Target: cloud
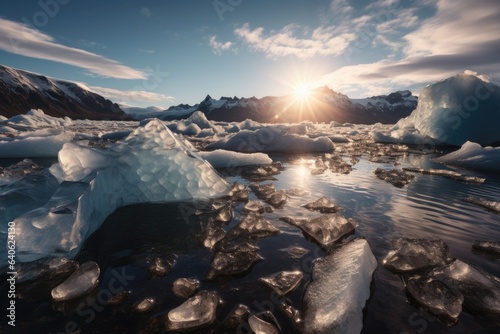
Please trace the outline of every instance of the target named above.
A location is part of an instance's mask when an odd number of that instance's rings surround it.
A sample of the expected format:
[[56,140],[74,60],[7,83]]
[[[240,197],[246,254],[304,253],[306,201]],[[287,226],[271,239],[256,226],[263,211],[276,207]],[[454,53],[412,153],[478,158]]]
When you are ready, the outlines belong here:
[[163,94],[140,90],[133,90],[125,91],[114,89],[96,86],[86,86],[85,84],[79,83],[79,85],[88,90],[103,96],[104,97],[114,101],[121,101],[144,102],[150,103],[159,102],[166,102],[174,100],[174,97]]
[[[325,75],[318,80],[318,84],[326,84],[333,88],[346,93],[351,93],[358,96],[385,93],[398,89],[409,88],[419,89],[432,82],[443,79],[468,69],[487,75],[494,81],[500,79],[500,34],[500,7],[496,0],[478,0],[474,2],[465,1],[439,0],[436,4],[436,13],[432,17],[417,24],[417,28],[403,36],[400,47],[403,51],[399,59],[385,59],[371,63],[345,66]],[[376,38],[377,42],[384,43],[383,38]],[[392,39],[385,43],[395,43]]]
[[143,49],[141,48],[137,50],[140,51],[138,52],[150,54],[154,54],[156,51],[152,49]]
[[152,16],[152,13],[150,9],[146,7],[144,7],[139,10],[139,13],[146,17],[148,17]]
[[350,14],[352,13],[354,9],[353,7],[349,5],[348,0],[333,0],[330,4],[330,9],[333,14],[341,16],[345,16]]
[[116,61],[97,54],[80,49],[70,47],[59,44],[50,36],[40,31],[18,22],[0,18],[0,49],[12,53],[34,58],[44,59],[71,65],[85,69],[96,75],[121,79],[146,79],[147,75],[145,72],[128,67]]
[[[316,56],[332,56],[341,54],[355,38],[355,34],[332,26],[321,26],[308,33],[308,27],[302,27],[295,24],[288,25],[278,31],[272,31],[266,35],[263,27],[259,27],[252,30],[247,22],[242,26],[234,30],[234,33],[246,43],[247,43],[252,50],[263,52],[270,58],[276,58],[286,56],[294,56],[304,59]],[[299,34],[308,37],[301,38],[295,36]]]
[[209,44],[214,54],[219,55],[225,52],[229,51],[236,52],[236,48],[234,48],[234,44],[233,43],[229,41],[225,42],[220,42],[216,40],[217,37],[218,36],[214,35],[209,37]]

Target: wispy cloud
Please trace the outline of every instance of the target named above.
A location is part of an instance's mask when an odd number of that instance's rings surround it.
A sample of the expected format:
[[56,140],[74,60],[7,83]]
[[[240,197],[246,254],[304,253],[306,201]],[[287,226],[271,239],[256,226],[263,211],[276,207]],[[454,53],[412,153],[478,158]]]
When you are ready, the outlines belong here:
[[[353,33],[341,31],[335,26],[322,26],[317,28],[310,32],[308,27],[302,27],[295,24],[288,25],[278,31],[272,31],[266,35],[263,27],[251,29],[249,24],[245,23],[244,25],[234,30],[234,33],[246,43],[247,43],[252,50],[263,52],[270,58],[275,58],[285,56],[294,56],[305,59],[315,56],[329,56],[341,54],[355,37]],[[297,35],[305,36],[307,37],[297,37]]]
[[139,52],[149,54],[154,54],[156,51],[152,49],[143,49],[142,48],[138,49]]
[[168,95],[151,92],[147,91],[139,90],[132,90],[124,91],[115,89],[96,86],[86,86],[85,84],[79,83],[79,85],[88,90],[96,93],[100,95],[114,101],[141,102],[151,103],[162,102],[166,102],[173,101],[174,97]]
[[209,46],[211,47],[214,54],[219,55],[223,53],[224,52],[228,52],[228,51],[232,52],[236,52],[237,51],[234,45],[231,41],[221,42],[217,41],[217,35],[213,35],[209,37]]
[[144,7],[139,10],[139,13],[146,17],[148,17],[152,16],[152,14],[151,10],[147,7]]
[[137,70],[122,64],[116,61],[97,54],[80,49],[70,47],[57,43],[54,38],[40,31],[18,22],[0,18],[0,49],[12,53],[34,58],[44,59],[67,64],[86,69],[92,73],[102,76],[123,79],[147,79],[147,74],[143,71]]

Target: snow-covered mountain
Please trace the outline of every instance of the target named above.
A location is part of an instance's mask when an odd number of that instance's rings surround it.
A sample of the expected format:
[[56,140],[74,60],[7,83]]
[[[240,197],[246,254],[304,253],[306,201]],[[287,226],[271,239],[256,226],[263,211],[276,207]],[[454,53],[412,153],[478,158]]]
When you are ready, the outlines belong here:
[[72,82],[48,78],[42,75],[37,74],[0,65],[0,115],[10,117],[19,114],[23,114],[32,109],[42,109],[47,115],[62,117],[67,116],[73,119],[126,119],[128,117],[118,105],[93,92],[92,92],[77,84]]
[[193,106],[183,105],[172,107],[156,116],[166,120],[186,117],[196,110],[200,110],[205,113],[208,119],[219,121],[242,121],[246,119],[250,119],[261,122],[299,122],[305,120],[320,122],[328,122],[332,121],[370,124],[377,123],[395,123],[400,119],[409,115],[417,107],[417,97],[412,95],[410,91],[399,91],[394,93],[362,99],[351,99],[345,95],[334,91],[325,86],[312,90],[308,98],[300,99],[292,95],[282,96],[269,96],[259,99],[255,97],[248,98],[226,97],[214,100],[209,94],[199,103]]

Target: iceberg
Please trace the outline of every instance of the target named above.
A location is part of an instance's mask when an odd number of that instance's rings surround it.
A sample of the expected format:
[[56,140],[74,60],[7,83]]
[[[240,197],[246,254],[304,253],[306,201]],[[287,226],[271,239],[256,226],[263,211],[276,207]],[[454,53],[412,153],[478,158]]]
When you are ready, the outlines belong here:
[[500,147],[483,147],[477,143],[467,141],[458,150],[432,160],[435,162],[472,169],[486,170],[496,172],[500,172]]
[[408,117],[399,121],[397,127],[402,129],[415,127],[421,135],[428,136],[440,142],[452,145],[460,146],[469,141],[475,142],[481,145],[489,145],[500,141],[500,133],[498,129],[500,122],[500,87],[487,81],[487,79],[469,71],[465,72],[435,83],[424,88],[420,93],[416,110]]
[[6,158],[51,157],[56,157],[58,153],[65,143],[70,142],[74,137],[74,133],[58,128],[48,129],[42,129],[21,133],[13,137],[3,137],[0,141],[0,158]]
[[304,321],[304,333],[360,333],[363,327],[362,312],[366,302],[370,295],[370,285],[373,273],[377,266],[377,261],[372,252],[368,243],[365,239],[356,239],[339,248],[329,255],[314,262],[311,283],[307,286],[304,297],[305,308]]
[[218,149],[218,150],[207,152],[200,152],[199,154],[215,168],[232,168],[241,166],[260,165],[264,165],[271,164],[272,160],[267,154],[261,153],[242,153],[230,151],[222,150]]
[[222,196],[229,192],[230,187],[215,171],[212,167],[198,155],[181,139],[171,133],[161,121],[153,120],[143,126],[136,129],[124,140],[109,144],[104,148],[87,147],[73,143],[66,143],[58,155],[59,163],[51,167],[52,172],[62,182],[51,198],[45,205],[26,213],[15,219],[17,254],[18,260],[24,262],[52,256],[64,256],[71,258],[76,255],[87,238],[100,227],[109,214],[119,207],[131,204],[142,203],[177,201],[196,199],[207,199]]

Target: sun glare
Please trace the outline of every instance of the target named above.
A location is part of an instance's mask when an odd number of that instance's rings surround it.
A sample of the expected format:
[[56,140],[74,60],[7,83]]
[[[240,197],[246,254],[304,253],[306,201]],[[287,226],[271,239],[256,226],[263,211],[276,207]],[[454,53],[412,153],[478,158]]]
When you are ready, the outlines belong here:
[[310,95],[310,88],[307,84],[301,83],[303,84],[299,84],[295,89],[295,94],[298,99],[302,100],[307,99]]

